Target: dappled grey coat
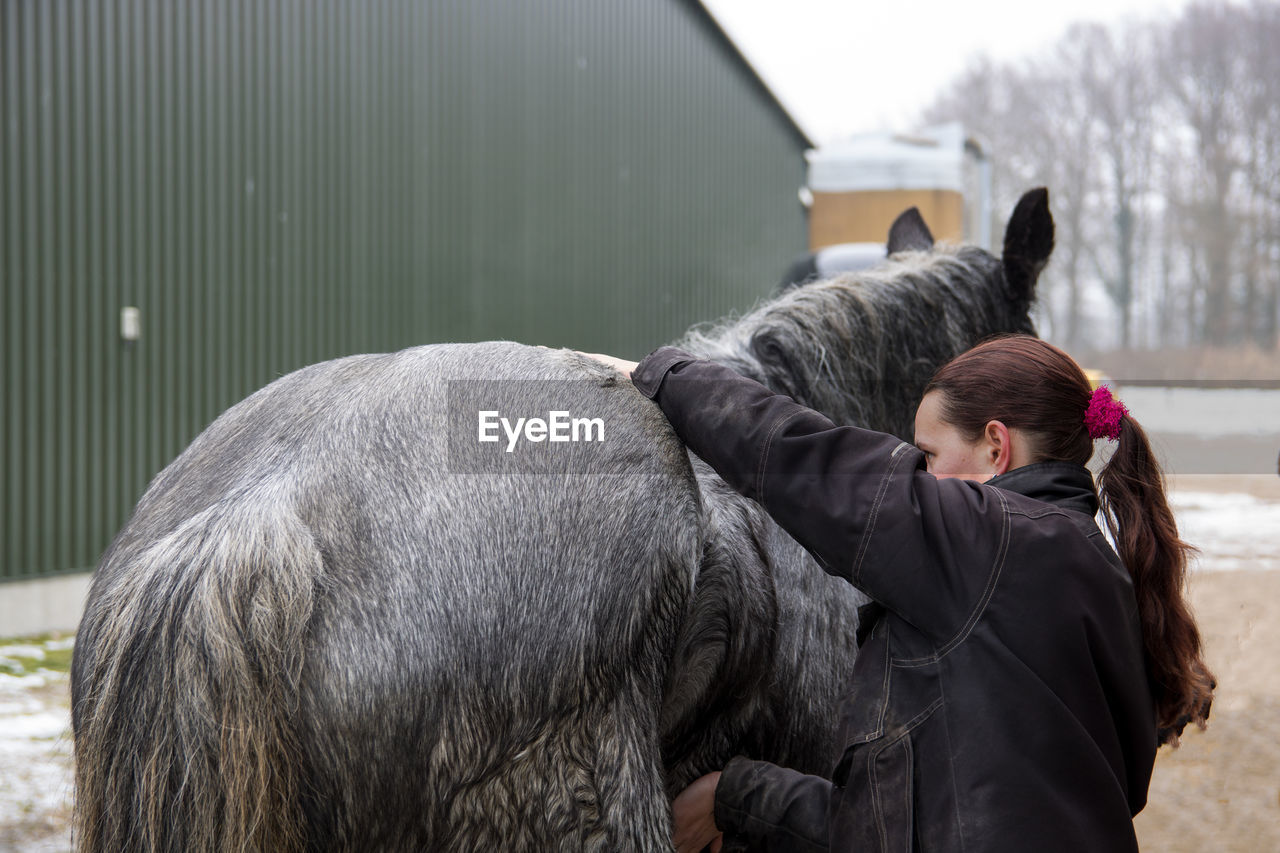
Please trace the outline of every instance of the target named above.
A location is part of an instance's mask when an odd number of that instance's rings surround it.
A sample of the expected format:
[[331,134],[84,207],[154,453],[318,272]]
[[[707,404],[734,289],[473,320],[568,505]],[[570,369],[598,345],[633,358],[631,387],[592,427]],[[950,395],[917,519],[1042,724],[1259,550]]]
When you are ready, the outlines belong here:
[[[76,765],[76,844],[83,850],[369,850],[373,849],[654,850],[669,846],[669,794],[739,752],[816,773],[831,763],[836,707],[852,668],[858,595],[819,571],[798,544],[682,447],[658,409],[617,373],[571,352],[492,342],[436,345],[315,364],[277,380],[224,413],[154,480],[98,566],[78,638],[71,673]],[[906,435],[923,383],[939,364],[993,332],[1028,331],[1034,281],[1053,244],[1045,191],[1025,195],[1010,221],[1002,260],[972,247],[935,248],[918,214],[899,220],[883,268],[792,290],[737,320],[685,337],[684,348],[721,361],[841,421]],[[480,443],[480,411],[515,419],[563,411],[602,422],[603,442]]]

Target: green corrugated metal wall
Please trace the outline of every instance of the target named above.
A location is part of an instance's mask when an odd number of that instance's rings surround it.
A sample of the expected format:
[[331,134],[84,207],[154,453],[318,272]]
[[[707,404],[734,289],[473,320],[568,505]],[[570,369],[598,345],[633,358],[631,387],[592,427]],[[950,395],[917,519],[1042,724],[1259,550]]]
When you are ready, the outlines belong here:
[[[673,0],[532,0],[431,2],[70,2],[2,0],[0,26],[0,182],[0,274],[3,278],[2,578],[30,577],[91,567],[151,478],[222,410],[282,373],[321,359],[437,341],[509,338],[638,356],[695,322],[748,306],[767,291],[807,238],[796,191],[804,179],[803,140],[696,3]],[[118,331],[124,305],[141,309],[142,339],[126,344]]]

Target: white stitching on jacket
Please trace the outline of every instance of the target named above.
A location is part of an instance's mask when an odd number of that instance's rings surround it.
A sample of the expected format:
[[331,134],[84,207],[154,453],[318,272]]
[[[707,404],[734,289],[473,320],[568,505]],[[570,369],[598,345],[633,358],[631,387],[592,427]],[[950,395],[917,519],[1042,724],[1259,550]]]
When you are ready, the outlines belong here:
[[868,516],[867,526],[865,530],[852,566],[850,576],[853,581],[860,581],[860,569],[868,547],[878,516],[879,508],[888,489],[891,478],[902,459],[908,458],[905,454],[894,457],[891,453],[890,458],[892,462],[882,479],[877,493]]
[[[898,744],[905,742],[909,759],[911,755],[910,736],[911,732],[931,716],[943,703],[943,697],[939,698],[905,724],[900,732],[883,743],[871,748],[867,758],[868,780],[872,790],[872,802],[876,817],[881,850],[887,849],[887,830],[884,823],[884,812],[881,806],[880,788],[875,769],[875,763],[879,756]],[[914,779],[906,791],[908,813],[910,808]],[[910,845],[910,834],[908,834],[908,845]]]
[[971,614],[969,619],[958,635],[940,648],[937,654],[939,660],[964,640],[976,625],[990,601],[1003,569],[1011,537],[1011,520],[1007,501],[998,489],[993,489],[1002,506],[1002,523],[1001,540],[991,574],[983,595]]
[[1002,571],[1011,538],[1011,512],[1006,500],[998,489],[992,489],[1001,502],[1002,510],[1001,514],[1002,522],[1001,539],[984,592],[965,623],[955,637],[940,646],[934,654],[923,658],[893,659],[893,665],[903,669],[929,665],[938,661],[961,643],[975,627],[991,598]]
[[761,505],[768,511],[768,506],[765,500],[765,494],[763,481],[766,464],[771,451],[774,439],[783,426],[806,411],[801,409],[779,419],[771,429],[765,441],[764,450],[761,456],[756,476],[756,489]]

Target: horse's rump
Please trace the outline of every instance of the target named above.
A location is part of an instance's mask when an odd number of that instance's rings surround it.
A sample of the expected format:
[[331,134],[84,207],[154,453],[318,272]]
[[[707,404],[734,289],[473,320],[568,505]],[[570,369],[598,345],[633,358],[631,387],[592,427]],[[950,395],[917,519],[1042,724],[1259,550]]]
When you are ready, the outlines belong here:
[[[687,456],[655,406],[611,373],[567,353],[493,343],[425,347],[316,365],[283,378],[229,410],[153,483],[103,562],[86,617],[75,681],[78,751],[110,762],[82,761],[81,835],[98,839],[92,826],[128,826],[129,816],[108,813],[122,803],[156,800],[156,788],[93,801],[94,774],[137,750],[159,764],[182,760],[164,723],[120,719],[136,702],[98,688],[128,652],[135,667],[165,671],[183,636],[200,638],[184,662],[206,705],[230,694],[261,693],[246,709],[284,705],[257,737],[280,753],[266,779],[280,783],[289,802],[274,805],[307,826],[304,843],[325,846],[515,843],[530,847],[642,847],[667,833],[656,720],[664,679],[694,578],[699,546],[699,504]],[[196,764],[212,770],[178,783],[187,804],[181,825],[158,814],[147,831],[171,839],[236,839],[238,815],[226,770],[241,760],[220,737],[195,730]],[[460,400],[478,395],[503,414],[568,410],[603,421],[602,442],[530,445],[515,453],[477,443],[476,411],[458,410]],[[199,730],[187,689],[157,685],[147,711]],[[303,623],[273,635],[253,633],[265,613],[302,613]],[[108,613],[124,587],[151,606],[132,617]],[[143,649],[134,640],[162,610],[174,627]],[[296,664],[273,683],[288,685],[284,693],[261,694],[274,658]],[[94,743],[96,721],[112,720],[116,745]],[[224,669],[204,665],[214,647],[234,650]],[[630,809],[631,840],[614,836],[621,808]],[[205,600],[223,601],[228,612],[215,619],[198,606]],[[291,539],[256,519],[286,518]],[[259,543],[255,566],[235,561]],[[209,726],[236,723],[216,713]],[[167,542],[159,563],[155,541]]]

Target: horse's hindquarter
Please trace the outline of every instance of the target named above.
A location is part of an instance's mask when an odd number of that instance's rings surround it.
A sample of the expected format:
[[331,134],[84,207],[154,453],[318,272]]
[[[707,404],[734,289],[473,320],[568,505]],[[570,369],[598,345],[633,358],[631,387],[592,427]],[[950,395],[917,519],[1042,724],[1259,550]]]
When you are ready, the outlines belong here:
[[[685,455],[656,408],[630,386],[568,354],[497,343],[423,348],[398,353],[329,414],[329,446],[321,439],[299,495],[300,510],[326,557],[302,682],[307,751],[322,801],[342,803],[346,818],[373,822],[361,832],[402,841],[406,817],[435,842],[560,844],[560,836],[597,835],[602,844],[625,844],[614,808],[661,792],[660,767],[623,767],[655,760],[656,713],[664,674],[695,569],[698,545],[696,488]],[[603,423],[590,442],[521,441],[511,451],[508,431],[497,428],[498,442],[479,442],[480,411],[496,412],[510,422],[560,411]],[[635,824],[659,820],[640,809]]]
[[[613,372],[568,352],[490,343],[434,346],[317,364],[281,378],[226,412],[155,479],[98,567],[79,635],[74,670],[79,836],[88,850],[139,846],[145,837],[167,848],[348,849],[661,849],[669,830],[657,734],[663,678],[691,587],[699,546],[698,495],[686,454],[655,406]],[[592,443],[533,441],[507,455],[505,442],[479,442],[477,404],[512,419],[563,411],[604,424]]]

